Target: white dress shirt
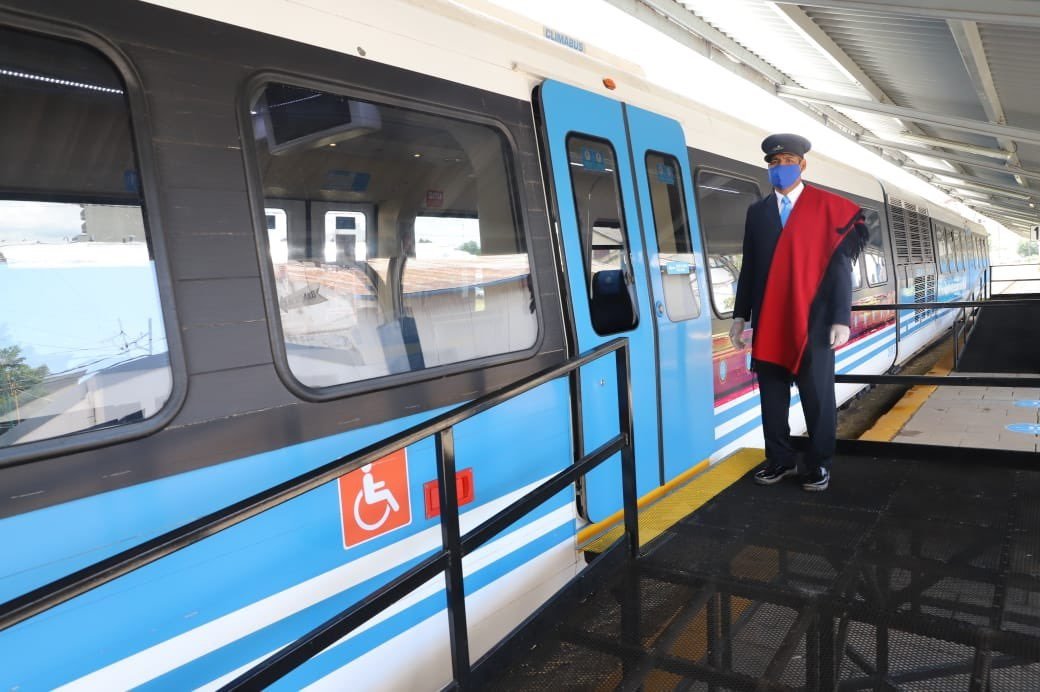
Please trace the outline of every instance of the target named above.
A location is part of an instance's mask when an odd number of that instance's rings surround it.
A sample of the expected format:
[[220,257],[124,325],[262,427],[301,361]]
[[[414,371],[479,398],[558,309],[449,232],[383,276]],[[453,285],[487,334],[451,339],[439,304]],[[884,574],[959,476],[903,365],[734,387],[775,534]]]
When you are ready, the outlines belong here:
[[800,181],[795,188],[790,191],[785,195],[783,194],[778,190],[774,190],[776,197],[777,206],[779,212],[782,212],[783,207],[782,202],[782,198],[785,196],[790,200],[792,210],[798,198],[804,189],[804,184]]

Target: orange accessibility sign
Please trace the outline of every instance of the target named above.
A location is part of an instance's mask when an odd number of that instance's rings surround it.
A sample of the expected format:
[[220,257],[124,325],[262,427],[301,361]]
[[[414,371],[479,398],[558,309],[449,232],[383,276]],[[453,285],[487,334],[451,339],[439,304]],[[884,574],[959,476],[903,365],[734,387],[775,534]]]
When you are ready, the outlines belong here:
[[406,450],[402,449],[348,474],[338,479],[344,545],[349,548],[411,523],[411,514]]

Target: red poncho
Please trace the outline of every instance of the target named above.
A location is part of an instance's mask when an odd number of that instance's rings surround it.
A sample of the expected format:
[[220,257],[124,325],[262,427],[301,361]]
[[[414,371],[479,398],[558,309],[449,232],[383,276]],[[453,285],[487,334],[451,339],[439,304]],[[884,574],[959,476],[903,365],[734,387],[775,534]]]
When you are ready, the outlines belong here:
[[797,374],[808,339],[810,309],[834,252],[839,247],[861,216],[861,208],[849,200],[806,184],[778,239],[767,278],[760,314],[756,319],[752,356],[755,360],[780,366],[793,374]]

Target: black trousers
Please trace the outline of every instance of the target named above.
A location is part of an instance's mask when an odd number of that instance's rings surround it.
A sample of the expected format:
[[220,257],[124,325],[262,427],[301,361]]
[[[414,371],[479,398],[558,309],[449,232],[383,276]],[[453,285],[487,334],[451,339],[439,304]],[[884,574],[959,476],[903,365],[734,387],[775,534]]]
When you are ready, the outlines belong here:
[[[816,335],[810,335],[810,342],[805,351],[798,374],[795,378],[807,427],[810,444],[804,459],[806,473],[813,473],[821,467],[829,470],[835,447],[837,418],[834,385],[835,359],[833,350]],[[757,373],[761,400],[761,408],[767,460],[787,466],[795,466],[797,453],[791,445],[788,419],[790,406],[790,377],[762,367]]]

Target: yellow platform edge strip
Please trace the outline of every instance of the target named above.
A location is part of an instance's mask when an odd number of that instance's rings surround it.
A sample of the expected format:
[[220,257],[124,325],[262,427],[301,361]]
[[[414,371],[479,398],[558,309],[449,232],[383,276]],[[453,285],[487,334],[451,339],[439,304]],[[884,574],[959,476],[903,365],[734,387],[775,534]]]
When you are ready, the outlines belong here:
[[[886,413],[877,420],[873,426],[859,437],[859,440],[889,442],[896,436],[913,416],[928,400],[938,387],[933,385],[915,385]],[[943,356],[927,374],[938,376],[946,376],[952,371],[952,351]]]
[[[655,489],[639,500],[639,529],[640,543],[645,544],[706,503],[742,477],[751,469],[763,462],[765,454],[763,449],[746,448],[737,451],[713,465],[703,461],[666,484]],[[578,544],[581,549],[595,553],[602,552],[623,534],[623,511],[619,511],[606,519],[583,528],[578,533]]]

